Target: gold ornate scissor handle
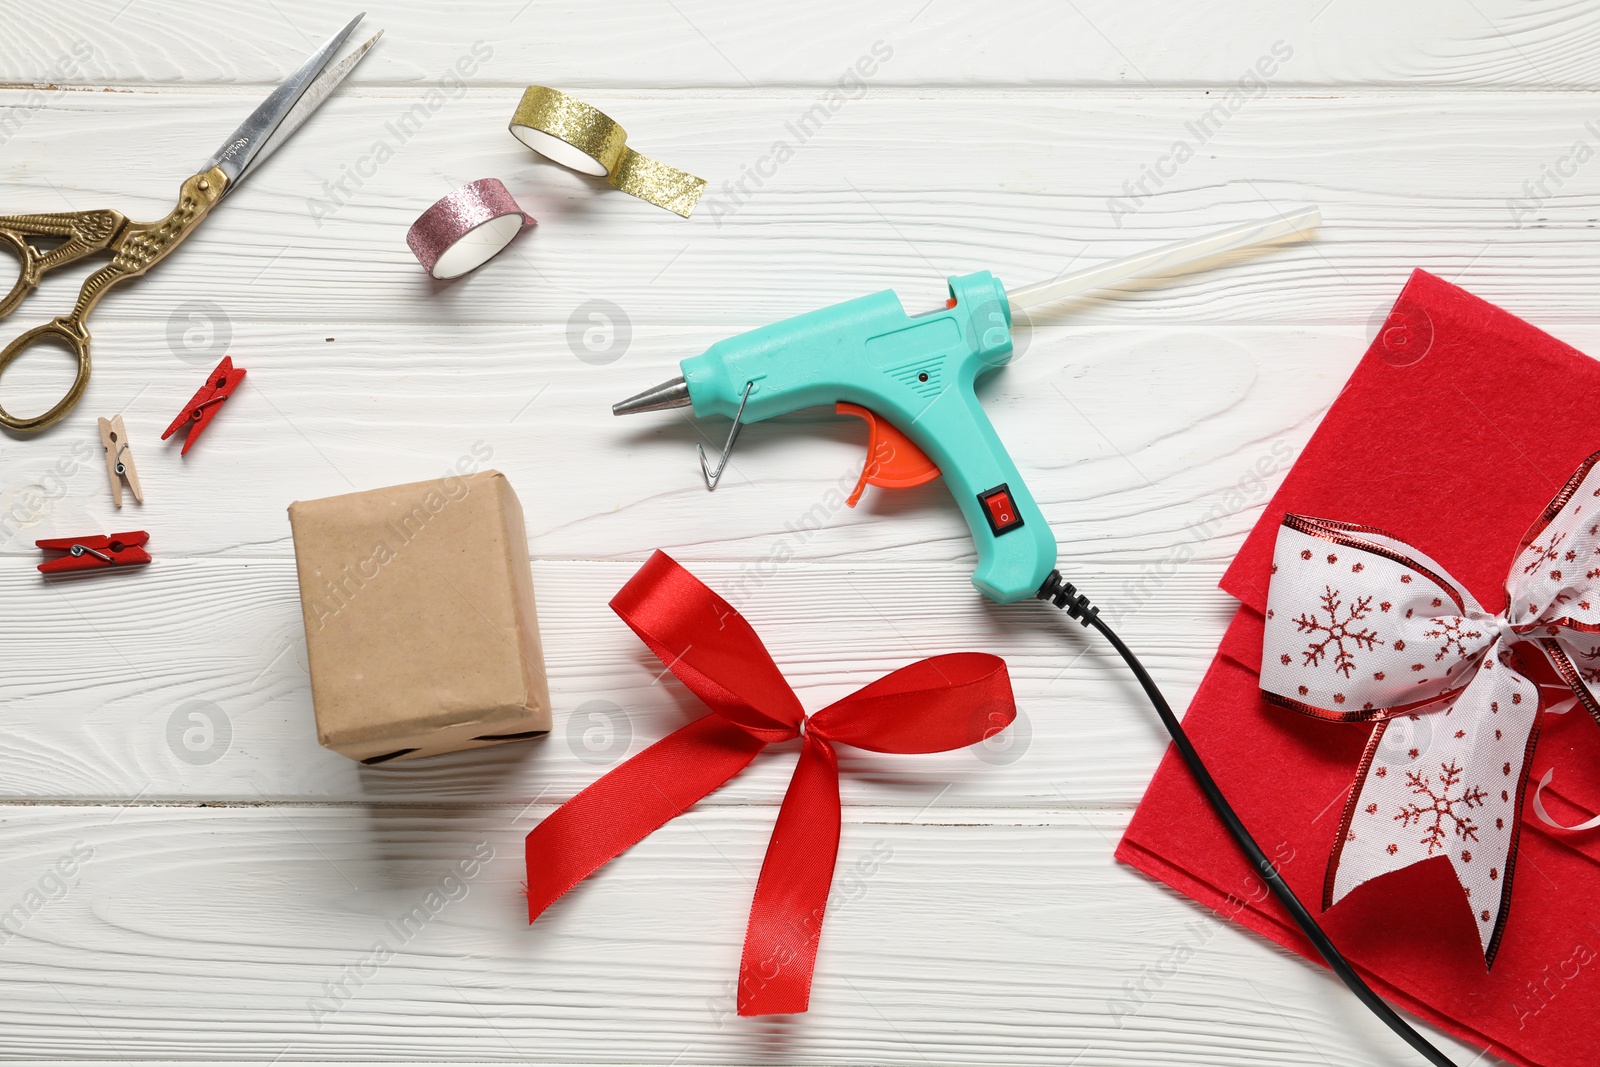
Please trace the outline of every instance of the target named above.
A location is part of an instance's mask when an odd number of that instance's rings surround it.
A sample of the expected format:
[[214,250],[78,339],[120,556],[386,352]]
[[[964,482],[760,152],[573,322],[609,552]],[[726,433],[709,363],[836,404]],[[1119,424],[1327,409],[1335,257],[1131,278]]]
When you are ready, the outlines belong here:
[[[0,406],[0,426],[17,431],[39,430],[63,417],[82,395],[90,376],[90,337],[85,320],[106,291],[125,279],[141,275],[170,253],[210,212],[229,185],[224,171],[216,167],[188,179],[182,186],[177,207],[160,222],[134,223],[118,212],[109,210],[0,217],[0,241],[18,255],[22,267],[17,281],[0,305],[0,319],[11,313],[38,286],[45,272],[109,250],[113,261],[86,278],[72,312],[23,333],[0,351],[0,374],[25,351],[41,342],[58,341],[74,354],[77,364],[75,377],[64,398],[39,416],[18,419]],[[29,242],[28,237],[62,237],[57,247],[45,253]]]
[[[337,87],[377,41],[381,31],[330,68],[331,59],[364,16],[358,15],[323,45],[267,97],[197,173],[183,183],[178,204],[168,216],[153,223],[137,223],[112,210],[0,217],[0,243],[20,259],[20,276],[0,304],[0,320],[16,308],[50,270],[108,251],[112,261],[86,278],[72,312],[21,334],[0,352],[0,375],[25,351],[42,342],[62,343],[77,359],[76,375],[64,398],[41,415],[18,419],[0,406],[0,427],[15,431],[39,430],[61,419],[83,394],[90,376],[90,337],[85,320],[106,292],[121,281],[145,273],[181,243],[207,216],[214,206],[282,143]],[[62,243],[47,251],[39,250],[28,238],[56,238]]]

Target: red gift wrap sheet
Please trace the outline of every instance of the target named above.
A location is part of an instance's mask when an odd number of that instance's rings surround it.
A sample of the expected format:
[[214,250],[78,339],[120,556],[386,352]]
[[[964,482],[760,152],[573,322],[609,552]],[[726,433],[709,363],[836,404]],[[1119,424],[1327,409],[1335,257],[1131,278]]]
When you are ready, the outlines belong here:
[[[1184,726],[1247,827],[1308,908],[1319,909],[1328,861],[1372,726],[1320,721],[1262,700],[1259,676],[1267,589],[1277,531],[1286,512],[1376,526],[1431,555],[1492,613],[1505,609],[1505,580],[1524,533],[1580,464],[1600,447],[1600,363],[1500,309],[1419,269],[1411,277],[1378,335],[1220,582],[1241,604],[1185,717]],[[1423,1018],[1514,1063],[1544,1067],[1590,1067],[1600,1062],[1600,829],[1562,833],[1535,819],[1530,794],[1547,769],[1556,771],[1543,799],[1551,817],[1570,826],[1600,812],[1600,726],[1580,708],[1565,714],[1543,714],[1529,775],[1511,909],[1494,967],[1487,970],[1469,904],[1443,855],[1368,882],[1318,917],[1332,940],[1379,994]],[[1309,959],[1321,959],[1255,875],[1170,748],[1116,851],[1118,858]]]

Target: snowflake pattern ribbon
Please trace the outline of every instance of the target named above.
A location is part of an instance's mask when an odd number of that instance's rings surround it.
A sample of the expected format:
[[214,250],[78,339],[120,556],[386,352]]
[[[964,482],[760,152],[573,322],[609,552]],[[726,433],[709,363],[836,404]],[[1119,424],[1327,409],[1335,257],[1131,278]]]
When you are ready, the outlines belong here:
[[1525,535],[1506,581],[1507,610],[1499,615],[1488,612],[1436,562],[1399,539],[1369,527],[1287,514],[1277,537],[1267,604],[1261,683],[1267,700],[1326,721],[1376,723],[1350,793],[1325,879],[1323,906],[1327,908],[1370,879],[1440,855],[1448,858],[1472,908],[1487,963],[1492,963],[1506,925],[1529,760],[1538,735],[1539,688],[1524,672],[1524,654],[1541,653],[1580,704],[1600,723],[1600,705],[1589,688],[1600,676],[1600,452],[1584,462]]

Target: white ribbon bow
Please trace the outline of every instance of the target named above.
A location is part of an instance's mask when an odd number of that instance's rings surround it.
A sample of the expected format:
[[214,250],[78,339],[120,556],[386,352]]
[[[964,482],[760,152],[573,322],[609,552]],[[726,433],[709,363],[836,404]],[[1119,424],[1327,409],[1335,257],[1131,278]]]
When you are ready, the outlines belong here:
[[1508,608],[1503,615],[1490,615],[1437,563],[1402,541],[1372,528],[1294,515],[1286,516],[1277,538],[1267,606],[1261,684],[1267,700],[1328,721],[1376,722],[1346,808],[1325,881],[1324,908],[1368,880],[1436,856],[1447,856],[1474,912],[1486,961],[1492,964],[1508,914],[1527,767],[1537,735],[1539,687],[1522,673],[1514,646],[1539,649],[1581,704],[1600,722],[1600,706],[1587,686],[1600,678],[1600,452],[1586,460],[1527,533],[1507,579]]

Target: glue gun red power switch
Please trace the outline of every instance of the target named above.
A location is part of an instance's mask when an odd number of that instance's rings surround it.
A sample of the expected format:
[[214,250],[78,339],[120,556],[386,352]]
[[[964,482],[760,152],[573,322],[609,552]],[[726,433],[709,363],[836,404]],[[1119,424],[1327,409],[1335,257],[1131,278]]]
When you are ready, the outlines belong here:
[[1054,568],[1058,554],[1053,534],[973,391],[976,380],[1010,362],[1012,311],[1059,300],[1141,274],[1165,273],[1190,262],[1244,246],[1302,233],[1318,223],[1319,212],[1314,208],[1180,242],[1007,293],[988,271],[950,278],[947,306],[921,315],[907,315],[894,291],[885,291],[810,312],[721,341],[700,355],[681,361],[681,376],[614,405],[615,415],[692,405],[695,416],[719,415],[735,420],[727,445],[714,470],[701,455],[708,488],[714,488],[741,426],[808,407],[833,406],[838,413],[860,417],[869,424],[868,458],[850,504],[854,504],[867,484],[890,488],[918,485],[942,475],[969,527],[979,559],[972,580],[980,591],[998,603],[1034,597]]

